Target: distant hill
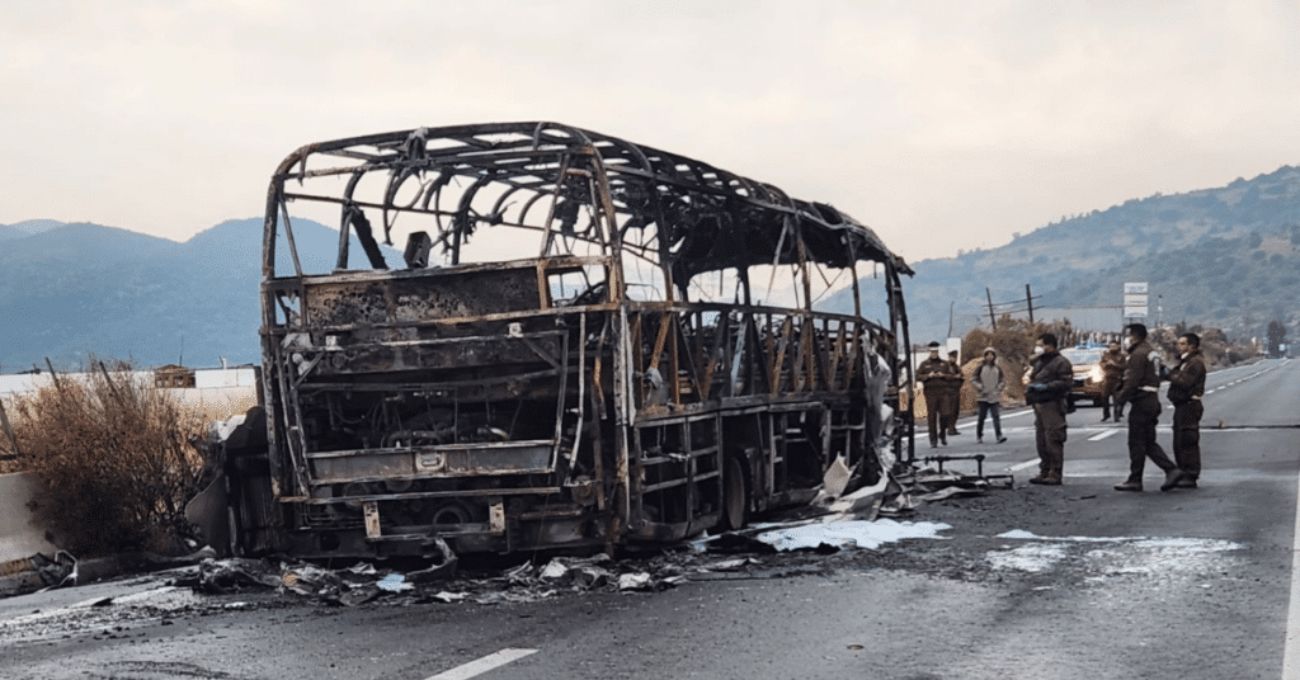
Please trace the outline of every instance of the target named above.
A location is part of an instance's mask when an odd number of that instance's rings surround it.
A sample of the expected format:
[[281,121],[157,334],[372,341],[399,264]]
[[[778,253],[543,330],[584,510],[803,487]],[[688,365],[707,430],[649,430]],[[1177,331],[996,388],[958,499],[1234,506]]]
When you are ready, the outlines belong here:
[[[60,366],[77,366],[90,354],[133,359],[144,366],[172,362],[182,358],[192,365],[216,365],[222,356],[233,362],[259,361],[261,218],[227,221],[180,243],[102,225],[51,223],[0,226],[0,272],[0,371],[11,372],[42,364],[46,355]],[[295,220],[294,232],[304,270],[320,272],[332,268],[339,232],[312,221]],[[276,253],[280,270],[292,269],[283,247]],[[391,262],[400,262],[400,255],[388,248],[385,253]],[[354,238],[353,252],[361,252]]]
[[[1278,316],[1294,327],[1300,321],[1295,303],[1300,275],[1300,168],[1287,166],[1249,180],[1239,179],[1223,187],[1130,200],[1106,209],[1068,217],[1021,236],[1000,247],[914,263],[917,275],[904,283],[914,339],[926,340],[947,334],[951,303],[954,333],[960,334],[976,324],[987,324],[985,286],[997,303],[1025,298],[1024,284],[1031,284],[1039,307],[1084,307],[1121,304],[1124,281],[1148,281],[1151,285],[1151,312],[1154,317],[1157,295],[1163,296],[1163,320],[1219,326],[1239,335],[1261,335],[1269,319]],[[852,298],[841,292],[829,304],[848,310]]]
[[[1113,207],[1063,219],[1016,238],[1000,247],[914,263],[917,275],[904,283],[914,340],[924,341],[947,334],[951,303],[954,334],[986,322],[984,288],[989,286],[996,302],[1022,298],[1026,282],[1034,288],[1039,309],[1093,307],[1120,304],[1123,281],[1150,281],[1153,305],[1161,295],[1164,320],[1219,326],[1236,336],[1263,336],[1268,320],[1279,317],[1294,329],[1300,320],[1294,301],[1300,288],[1300,168],[1287,166],[1249,180],[1239,179],[1223,187],[1130,200]],[[144,365],[176,362],[183,351],[186,364],[214,365],[221,356],[235,362],[258,361],[261,218],[227,221],[180,243],[102,225],[35,220],[0,227],[0,372],[24,370],[48,357],[61,365],[76,365],[90,353],[111,357],[130,357]],[[305,270],[329,271],[337,247],[338,231],[310,221],[297,220],[294,231]],[[829,308],[849,309],[852,295],[840,293],[827,300]],[[284,248],[278,248],[278,269],[291,269]],[[388,248],[385,255],[396,265],[401,255]],[[362,252],[354,240],[354,259]]]

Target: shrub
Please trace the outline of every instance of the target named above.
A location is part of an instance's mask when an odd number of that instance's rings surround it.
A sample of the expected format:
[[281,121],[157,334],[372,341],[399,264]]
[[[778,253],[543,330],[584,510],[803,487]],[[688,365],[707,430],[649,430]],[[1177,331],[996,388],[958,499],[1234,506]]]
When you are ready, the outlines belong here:
[[195,492],[202,464],[195,446],[204,429],[204,420],[182,406],[166,392],[134,377],[125,364],[75,380],[64,376],[58,384],[15,399],[11,410],[24,466],[36,476],[41,491],[35,509],[62,547],[83,555],[141,549],[174,552],[191,532],[184,518],[184,504]]

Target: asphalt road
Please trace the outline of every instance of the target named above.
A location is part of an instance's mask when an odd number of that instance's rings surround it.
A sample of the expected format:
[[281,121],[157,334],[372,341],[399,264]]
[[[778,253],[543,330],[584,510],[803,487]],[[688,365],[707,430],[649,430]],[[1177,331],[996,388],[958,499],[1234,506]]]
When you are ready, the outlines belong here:
[[[1158,471],[1148,465],[1147,493],[1123,494],[1110,490],[1128,472],[1124,431],[1099,422],[1099,409],[1083,408],[1071,416],[1064,487],[1024,487],[922,506],[913,519],[950,523],[943,540],[914,540],[875,550],[764,558],[763,568],[653,594],[569,594],[536,602],[491,606],[465,603],[331,608],[274,595],[202,597],[164,586],[158,576],[0,600],[0,678],[489,678],[877,678],[911,680],[950,678],[1281,678],[1293,573],[1300,433],[1300,362],[1269,361],[1210,375],[1202,445],[1205,467],[1200,489],[1160,493]],[[948,451],[989,453],[991,468],[1012,469],[1034,459],[1032,417],[1011,411],[1005,419],[1009,443],[977,445],[968,419]],[[105,608],[87,605],[110,594],[116,601]],[[1170,448],[1167,427],[1160,440]]]

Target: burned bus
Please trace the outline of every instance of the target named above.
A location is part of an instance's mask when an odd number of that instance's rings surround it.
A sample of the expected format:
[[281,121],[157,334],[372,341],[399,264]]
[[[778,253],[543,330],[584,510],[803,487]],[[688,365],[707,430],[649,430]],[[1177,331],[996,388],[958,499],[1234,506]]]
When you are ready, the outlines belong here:
[[[884,462],[911,455],[913,426],[898,397],[911,383],[901,278],[912,271],[870,229],[829,205],[792,198],[778,188],[672,153],[561,124],[528,122],[415,129],[311,144],[291,153],[274,172],[267,196],[262,262],[262,420],[255,427],[259,444],[229,451],[231,544],[245,554],[279,552],[311,557],[420,555],[449,548],[456,552],[609,549],[644,542],[664,542],[746,524],[751,514],[813,499],[831,465],[844,465],[858,484],[876,482]],[[322,271],[310,271],[298,253],[308,220],[331,221],[339,227],[337,253]]]

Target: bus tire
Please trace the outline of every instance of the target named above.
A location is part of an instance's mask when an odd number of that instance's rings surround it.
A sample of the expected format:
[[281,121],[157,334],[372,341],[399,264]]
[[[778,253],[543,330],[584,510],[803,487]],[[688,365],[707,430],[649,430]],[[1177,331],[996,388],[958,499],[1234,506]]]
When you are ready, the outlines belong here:
[[729,456],[726,461],[723,477],[723,498],[722,529],[730,531],[738,530],[747,526],[749,515],[749,482],[745,473],[742,459],[735,456]]

